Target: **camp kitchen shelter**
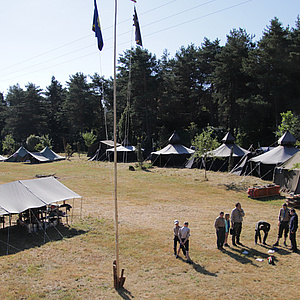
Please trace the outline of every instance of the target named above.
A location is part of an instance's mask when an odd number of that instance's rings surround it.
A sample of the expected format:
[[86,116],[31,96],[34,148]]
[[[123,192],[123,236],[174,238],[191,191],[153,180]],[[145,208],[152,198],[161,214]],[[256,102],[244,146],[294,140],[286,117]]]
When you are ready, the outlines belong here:
[[44,178],[25,180],[21,180],[0,185],[0,215],[18,214],[30,209],[43,207],[57,202],[74,199],[82,197],[68,188],[53,177],[44,177]]
[[59,155],[52,151],[49,147],[45,147],[41,152],[31,152],[26,149],[22,146],[16,151],[16,152],[6,159],[5,158],[4,162],[25,162],[38,163],[42,163],[56,161],[65,159],[66,158]]
[[283,134],[283,135],[278,141],[278,146],[271,150],[265,153],[255,157],[249,159],[250,169],[250,175],[257,176],[265,180],[273,180],[273,176],[274,172],[276,166],[285,162],[300,150],[294,147],[296,140],[291,133],[288,131]]
[[170,137],[168,140],[168,145],[159,151],[151,152],[151,161],[153,165],[163,167],[183,167],[184,165],[190,157],[195,151],[186,147],[182,144],[181,138],[179,136],[175,131]]
[[280,185],[280,188],[285,191],[296,194],[300,194],[300,151],[299,151],[291,157],[286,161],[275,168],[274,178],[274,182],[278,185]]

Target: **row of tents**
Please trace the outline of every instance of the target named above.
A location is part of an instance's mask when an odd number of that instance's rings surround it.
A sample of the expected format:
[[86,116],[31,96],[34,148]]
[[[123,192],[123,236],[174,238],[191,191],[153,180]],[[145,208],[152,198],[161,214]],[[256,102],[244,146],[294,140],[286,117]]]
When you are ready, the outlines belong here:
[[6,158],[2,156],[0,157],[0,161],[9,162],[21,162],[40,163],[51,162],[56,161],[63,160],[66,158],[64,157],[59,155],[52,150],[47,146],[41,151],[39,152],[31,152],[26,149],[22,146],[16,151],[16,152],[7,158]]

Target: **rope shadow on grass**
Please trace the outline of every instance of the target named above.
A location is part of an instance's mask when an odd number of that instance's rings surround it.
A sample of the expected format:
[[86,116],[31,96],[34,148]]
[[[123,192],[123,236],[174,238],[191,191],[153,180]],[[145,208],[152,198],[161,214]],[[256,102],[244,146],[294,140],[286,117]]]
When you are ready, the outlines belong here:
[[40,231],[28,234],[25,228],[20,228],[16,226],[10,227],[9,240],[7,238],[8,235],[7,228],[0,230],[0,257],[8,254],[14,254],[31,248],[40,247],[45,244],[51,241],[56,241],[61,240],[65,238],[71,238],[75,236],[87,233],[86,231],[82,230],[78,230],[65,226],[61,226],[48,228],[46,232]]

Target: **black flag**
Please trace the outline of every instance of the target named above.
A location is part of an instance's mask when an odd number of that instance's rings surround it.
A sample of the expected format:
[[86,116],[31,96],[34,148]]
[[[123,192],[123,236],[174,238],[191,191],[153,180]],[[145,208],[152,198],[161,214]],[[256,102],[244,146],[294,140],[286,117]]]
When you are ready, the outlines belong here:
[[135,38],[136,44],[142,46],[142,42],[141,33],[139,25],[138,17],[137,14],[135,6],[134,8],[134,12],[133,19],[134,23],[133,26],[135,26]]

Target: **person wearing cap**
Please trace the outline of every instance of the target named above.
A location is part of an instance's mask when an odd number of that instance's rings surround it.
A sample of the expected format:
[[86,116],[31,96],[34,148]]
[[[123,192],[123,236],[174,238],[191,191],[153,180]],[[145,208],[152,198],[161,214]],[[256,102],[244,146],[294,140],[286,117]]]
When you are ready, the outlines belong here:
[[220,250],[224,250],[223,246],[225,239],[225,224],[224,213],[222,210],[219,215],[216,219],[214,225],[216,229],[217,241],[217,248]]
[[[179,230],[181,227],[180,225],[179,227],[179,222],[178,220],[174,220],[174,225],[175,225],[173,229],[174,235],[174,245],[173,243],[174,254],[176,257],[177,258],[178,258],[177,251],[177,243],[181,244],[180,243],[179,236]],[[185,255],[185,252],[184,253]]]
[[297,248],[296,237],[296,232],[298,228],[298,216],[294,208],[292,208],[290,212],[291,216],[289,227],[290,231],[291,249],[292,251],[296,253],[298,252]]
[[184,250],[182,251],[184,252],[185,250],[185,255],[187,259],[186,262],[188,263],[192,263],[189,256],[189,242],[190,230],[188,227],[188,222],[184,222],[184,226],[179,229],[179,233],[180,247],[179,247],[177,255],[179,255],[180,249]]
[[288,246],[286,244],[286,240],[288,235],[290,218],[290,213],[286,203],[285,202],[279,212],[278,220],[279,220],[278,224],[279,228],[278,232],[278,236],[277,240],[273,246],[277,246],[279,245],[279,241],[283,234],[284,231],[284,246]]
[[262,230],[264,232],[263,243],[265,246],[266,244],[266,238],[267,240],[269,229],[270,231],[270,226],[271,226],[268,222],[260,220],[260,221],[257,222],[255,228],[255,244],[257,244],[257,240],[259,239],[260,243],[262,242],[261,237],[260,231]]
[[241,205],[238,201],[235,205],[235,208],[232,210],[231,215],[231,222],[233,230],[232,239],[232,245],[235,246],[237,245],[235,244],[242,245],[240,242],[240,236],[242,229],[242,224],[243,218],[245,214],[243,208],[242,210]]

